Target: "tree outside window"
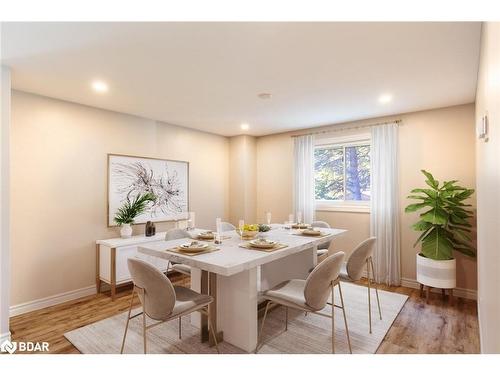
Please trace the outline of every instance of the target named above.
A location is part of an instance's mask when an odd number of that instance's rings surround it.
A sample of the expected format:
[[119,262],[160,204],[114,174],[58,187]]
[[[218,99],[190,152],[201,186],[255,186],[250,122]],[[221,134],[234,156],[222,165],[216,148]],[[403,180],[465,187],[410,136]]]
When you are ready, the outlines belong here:
[[370,145],[366,143],[358,144],[348,144],[319,146],[315,148],[315,196],[316,200],[327,201],[370,201]]

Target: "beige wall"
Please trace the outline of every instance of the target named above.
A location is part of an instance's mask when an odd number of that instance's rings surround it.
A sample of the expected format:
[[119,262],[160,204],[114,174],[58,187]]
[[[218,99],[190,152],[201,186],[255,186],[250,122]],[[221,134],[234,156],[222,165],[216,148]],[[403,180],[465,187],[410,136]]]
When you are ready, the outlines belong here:
[[[117,237],[117,228],[107,228],[106,214],[107,153],[115,153],[190,161],[190,206],[196,213],[197,225],[211,228],[215,226],[215,216],[227,217],[229,213],[228,189],[229,183],[229,143],[227,138],[141,118],[14,91],[12,98],[11,167],[12,279],[11,306],[17,304],[93,285],[95,277],[95,239]],[[134,233],[140,233],[145,229],[142,225],[134,228]],[[157,230],[165,229],[173,224],[159,224]]]
[[500,45],[500,23],[484,23],[482,31],[481,54],[476,103],[476,122],[480,124],[482,116],[487,114],[489,119],[489,132],[487,142],[479,139],[476,144],[477,178],[478,236],[478,297],[481,349],[482,353],[500,353],[500,294],[499,290],[500,280],[500,201],[497,196],[500,189]]
[[10,247],[10,189],[9,183],[10,175],[10,139],[11,117],[11,73],[9,68],[0,65],[0,168],[0,346],[4,340],[10,339],[9,325],[10,277],[11,272],[10,265],[11,248]]
[[[413,248],[413,244],[418,234],[411,230],[410,226],[417,218],[416,214],[408,215],[403,212],[404,207],[409,203],[406,197],[412,188],[425,185],[419,169],[429,169],[440,179],[457,179],[466,186],[475,187],[474,104],[465,105],[399,115],[386,118],[374,119],[338,125],[335,127],[347,127],[393,119],[402,119],[399,135],[400,163],[401,244],[402,248],[402,277],[415,280],[415,255],[418,250]],[[293,143],[290,135],[302,132],[294,132],[257,138],[257,208],[258,218],[262,221],[264,211],[270,210],[275,221],[284,221],[293,210],[292,185]],[[317,212],[316,219],[328,221],[332,226],[348,229],[349,232],[335,243],[336,249],[341,249],[349,253],[357,243],[369,236],[369,213]],[[476,289],[476,261],[458,255],[458,286],[469,289]],[[470,202],[475,206],[475,197]],[[367,129],[359,130],[365,133]]]
[[230,174],[229,197],[230,203],[230,209],[229,220],[234,226],[238,225],[238,221],[241,219],[248,223],[254,223],[256,220],[256,181],[256,138],[251,136],[244,135],[230,138],[230,152],[229,156]]

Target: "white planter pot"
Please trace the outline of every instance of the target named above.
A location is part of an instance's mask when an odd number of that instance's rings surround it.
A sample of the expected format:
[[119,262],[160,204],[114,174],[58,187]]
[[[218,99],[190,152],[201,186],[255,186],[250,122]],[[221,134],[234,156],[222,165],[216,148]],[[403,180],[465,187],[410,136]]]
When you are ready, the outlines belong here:
[[435,288],[452,289],[456,287],[456,259],[446,260],[434,260],[423,256],[418,253],[416,257],[417,267],[417,281],[421,284]]
[[130,224],[123,224],[121,225],[120,234],[122,238],[130,238],[132,235],[132,228]]

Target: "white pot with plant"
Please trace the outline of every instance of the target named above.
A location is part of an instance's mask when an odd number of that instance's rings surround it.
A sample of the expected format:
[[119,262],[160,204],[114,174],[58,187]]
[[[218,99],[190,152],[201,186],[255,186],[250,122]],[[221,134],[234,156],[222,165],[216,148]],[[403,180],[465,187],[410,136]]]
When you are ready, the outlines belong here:
[[405,210],[406,213],[421,211],[419,221],[411,227],[417,231],[422,232],[415,243],[414,247],[421,242],[421,251],[417,256],[417,281],[422,285],[435,288],[452,289],[456,287],[456,261],[453,255],[453,251],[457,251],[469,257],[476,257],[475,250],[472,244],[470,219],[473,215],[470,205],[464,203],[475,191],[456,185],[457,180],[445,181],[441,184],[428,171],[422,170],[426,178],[425,182],[430,188],[420,188],[412,190],[408,198],[418,200],[418,203],[408,205]]
[[120,230],[120,234],[122,238],[127,238],[131,237],[132,233],[132,229],[131,225],[135,223],[134,222],[135,218],[144,212],[150,202],[154,202],[156,199],[155,195],[151,193],[144,193],[136,196],[132,201],[127,196],[127,199],[122,206],[118,209],[116,214],[114,220],[121,228]]

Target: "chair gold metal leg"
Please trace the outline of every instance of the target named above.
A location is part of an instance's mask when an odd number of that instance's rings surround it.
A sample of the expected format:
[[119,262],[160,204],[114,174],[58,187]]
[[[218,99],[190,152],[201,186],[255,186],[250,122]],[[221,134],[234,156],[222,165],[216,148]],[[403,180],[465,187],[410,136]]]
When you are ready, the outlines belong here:
[[332,282],[331,287],[331,301],[332,305],[331,306],[332,310],[331,319],[332,339],[332,354],[336,353],[335,352],[335,322],[334,315],[335,315],[334,311],[335,307],[334,298],[334,286]]
[[[377,302],[378,307],[379,315],[380,320],[382,320],[381,308],[380,305],[378,289],[377,285],[375,282],[375,287]],[[373,261],[373,260],[370,256],[370,261],[372,273],[373,277],[375,272],[374,270]]]
[[212,334],[212,335],[217,353],[220,354],[219,347],[218,349],[217,335],[215,331],[215,326],[213,323],[212,317],[209,311],[209,310],[207,306],[207,312],[208,320],[209,330]]
[[145,309],[144,307],[146,302],[145,299],[145,293],[143,292],[143,331],[143,340],[144,350],[144,354],[147,354],[147,350],[146,341],[147,341],[146,334],[146,316]]
[[352,354],[352,350],[349,332],[348,325],[347,321],[345,308],[342,291],[340,281],[338,284],[340,297],[342,308],[344,321],[347,338],[350,354]]
[[178,321],[179,319],[178,325],[179,325],[178,329],[178,333],[179,339],[182,339],[182,317],[179,317]]
[[287,331],[288,327],[288,308],[289,307],[285,306],[285,331]]
[[262,338],[263,330],[264,326],[268,311],[268,309],[271,303],[271,301],[268,301],[266,305],[265,312],[263,318],[263,320],[261,326],[258,340],[257,345],[255,349],[255,354],[257,353],[263,341],[263,336]]
[[130,304],[130,308],[129,308],[127,320],[123,338],[120,354],[123,354],[124,347],[127,333],[132,309],[134,296],[135,292],[135,285],[132,292],[132,294]]
[[369,261],[367,260],[367,270],[368,288],[368,306],[369,324],[369,332],[371,335],[372,331],[372,327],[371,312],[371,299],[370,280],[370,276]]

